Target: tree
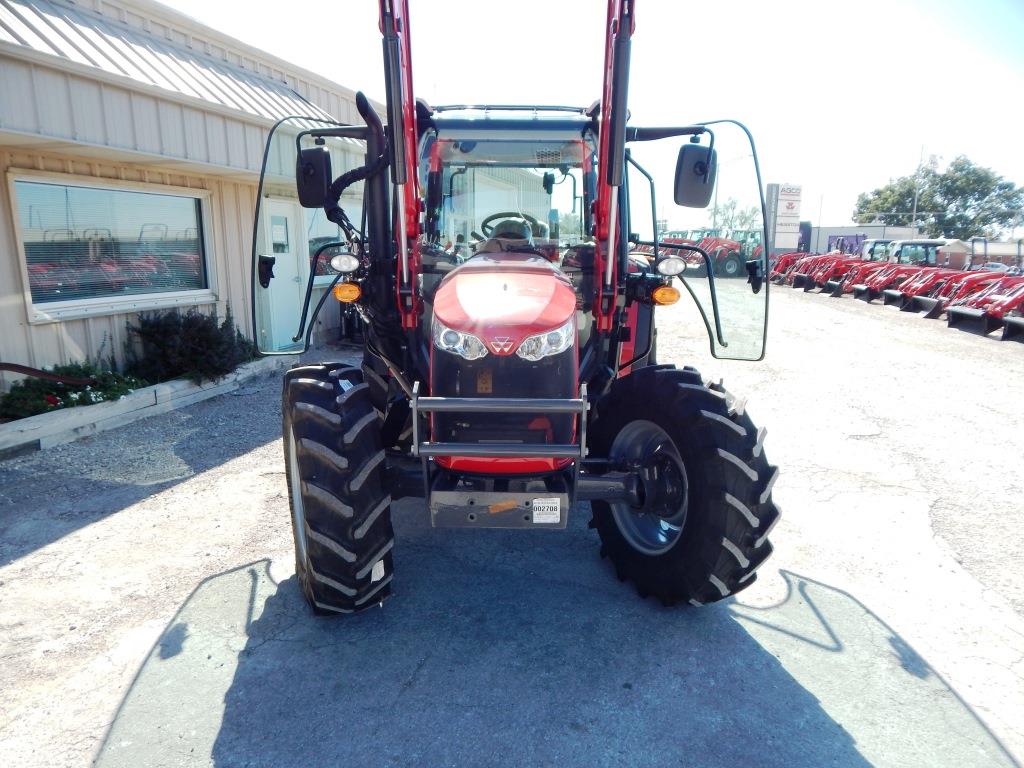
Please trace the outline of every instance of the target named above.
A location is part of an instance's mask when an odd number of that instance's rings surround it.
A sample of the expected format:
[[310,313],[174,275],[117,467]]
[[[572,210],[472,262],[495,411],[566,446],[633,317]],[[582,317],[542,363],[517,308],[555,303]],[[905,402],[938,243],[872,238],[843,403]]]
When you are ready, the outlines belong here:
[[759,207],[739,208],[739,201],[734,198],[730,198],[724,202],[714,207],[711,212],[713,227],[720,230],[747,230],[760,228],[761,217]]
[[579,236],[581,233],[580,213],[565,212],[559,215],[559,234],[561,238],[573,236]]
[[977,166],[964,156],[957,156],[941,174],[935,162],[919,169],[914,175],[898,178],[871,192],[859,195],[853,215],[856,223],[881,222],[891,226],[922,225],[929,236],[967,240],[979,236],[994,238],[1015,223],[1024,208],[1024,189],[1005,179],[990,169]]

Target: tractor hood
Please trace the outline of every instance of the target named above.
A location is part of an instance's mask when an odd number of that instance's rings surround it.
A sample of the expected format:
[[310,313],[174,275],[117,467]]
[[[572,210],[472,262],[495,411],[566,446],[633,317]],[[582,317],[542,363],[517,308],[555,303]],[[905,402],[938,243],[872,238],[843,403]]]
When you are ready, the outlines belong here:
[[559,327],[573,317],[576,307],[576,296],[571,283],[553,264],[536,255],[510,252],[479,254],[451,272],[440,282],[433,301],[434,318],[450,328],[475,335],[483,341],[489,352],[499,355],[512,355],[526,337]]

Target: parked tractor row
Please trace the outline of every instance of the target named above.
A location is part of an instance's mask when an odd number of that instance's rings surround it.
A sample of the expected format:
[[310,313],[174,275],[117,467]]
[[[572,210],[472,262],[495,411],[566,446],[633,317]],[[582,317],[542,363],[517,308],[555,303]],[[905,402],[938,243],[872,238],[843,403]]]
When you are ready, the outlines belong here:
[[[660,253],[680,258],[687,264],[688,275],[705,276],[708,269],[700,252],[709,254],[715,275],[723,277],[737,277],[746,276],[745,264],[751,260],[760,259],[763,254],[762,233],[757,230],[723,229],[717,228],[698,228],[700,229],[666,231],[659,234]],[[654,253],[653,245],[638,244],[633,250],[643,253]],[[701,250],[694,250],[691,246],[695,246]]]
[[[844,253],[841,242],[837,249],[826,254],[784,253],[775,258],[770,273],[773,282],[841,297],[848,294],[869,303],[881,298],[883,305],[898,307],[899,311],[923,313],[926,318],[935,319],[945,314],[948,326],[985,335],[1001,330],[1001,339],[1024,342],[1024,271],[1018,258],[1016,266],[984,261],[976,268],[976,246],[972,242],[970,257],[957,259],[955,252],[964,245],[958,241],[932,240],[865,240],[851,253]],[[988,254],[990,244],[985,243],[983,257]],[[950,264],[963,264],[958,269]]]

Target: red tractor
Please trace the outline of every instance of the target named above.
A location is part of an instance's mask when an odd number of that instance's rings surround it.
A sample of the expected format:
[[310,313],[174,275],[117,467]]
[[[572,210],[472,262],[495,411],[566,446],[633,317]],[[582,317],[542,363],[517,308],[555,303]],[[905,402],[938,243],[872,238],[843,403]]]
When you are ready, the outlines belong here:
[[925,308],[915,301],[920,298],[928,297],[950,279],[962,274],[961,270],[934,267],[923,269],[903,282],[899,288],[891,288],[883,290],[883,305],[896,305],[902,311],[921,311]]
[[[673,245],[683,245],[696,246],[711,255],[715,275],[733,278],[747,275],[744,266],[749,258],[756,258],[760,254],[759,245],[749,237],[743,241],[724,236],[719,229],[701,229],[665,232],[662,239],[670,253]],[[703,259],[695,252],[691,251],[684,253],[684,258],[698,273],[704,269]]]
[[[1004,327],[1004,338],[1019,338],[1020,322],[1011,313],[1019,315],[1024,307],[1024,277],[1012,276],[998,279],[964,299],[955,306],[950,306],[947,311],[947,323],[949,327],[986,335],[1000,328]],[[1005,329],[1008,321],[1010,329],[1008,334]]]
[[913,311],[924,311],[925,318],[934,319],[940,317],[952,305],[960,305],[968,298],[1000,279],[1001,274],[977,271],[963,271],[950,276],[935,287],[930,296],[917,296],[912,299]]
[[[431,106],[414,98],[407,0],[380,0],[386,82],[386,124],[362,93],[356,96],[362,126],[341,125],[314,118],[289,118],[276,125],[267,144],[259,191],[253,255],[253,331],[267,355],[307,350],[319,310],[331,296],[356,310],[362,324],[362,363],[299,364],[285,374],[283,392],[284,453],[299,585],[314,613],[351,613],[380,603],[391,591],[396,552],[390,505],[401,497],[421,497],[434,527],[564,529],[576,503],[589,501],[602,553],[641,596],[699,607],[749,587],[772,550],[768,537],[780,514],[771,496],[778,470],[764,456],[764,430],[754,426],[741,401],[691,368],[656,363],[654,309],[679,299],[678,279],[696,301],[716,357],[763,358],[768,290],[765,254],[741,263],[746,280],[716,280],[712,255],[699,245],[677,244],[673,251],[696,255],[705,267],[698,275],[683,258],[664,251],[657,232],[655,191],[662,176],[676,205],[704,209],[716,191],[749,204],[764,210],[756,153],[748,130],[732,120],[654,128],[628,124],[628,75],[635,0],[609,0],[603,93],[593,107]],[[337,239],[310,250],[292,241],[325,220],[337,225]],[[664,141],[672,142],[675,168],[643,167],[646,152],[657,162]],[[366,149],[355,168],[344,159],[355,145]],[[648,248],[648,258],[633,258],[627,243]],[[729,153],[728,173],[717,165],[718,152]],[[329,250],[330,275],[316,268]],[[341,162],[350,169],[335,178],[332,167]],[[294,321],[281,309],[301,306]],[[743,165],[746,179],[729,175]]]
[[784,284],[788,273],[800,260],[810,256],[804,252],[787,252],[780,254],[774,258],[769,276],[770,281],[779,284]]
[[882,295],[884,290],[897,287],[906,280],[916,275],[923,269],[936,264],[938,249],[947,241],[941,240],[908,240],[891,242],[888,247],[888,263],[882,263],[881,268],[863,275],[862,282],[852,285],[854,296],[869,303]]

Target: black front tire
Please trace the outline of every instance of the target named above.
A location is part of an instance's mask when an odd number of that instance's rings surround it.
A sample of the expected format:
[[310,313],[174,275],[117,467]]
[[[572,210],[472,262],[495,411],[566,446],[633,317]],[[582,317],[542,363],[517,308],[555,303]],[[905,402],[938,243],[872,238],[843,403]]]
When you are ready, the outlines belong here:
[[316,614],[353,613],[377,604],[390,594],[393,573],[392,554],[394,536],[390,518],[390,499],[382,484],[385,457],[380,438],[380,424],[370,398],[370,389],[359,369],[337,363],[295,367],[285,374],[283,397],[283,429],[286,473],[296,555],[296,572],[303,594]]
[[741,276],[743,269],[743,264],[740,258],[735,254],[731,252],[722,262],[720,268],[720,274],[722,277],[733,278]]
[[644,551],[615,519],[636,512],[631,508],[594,500],[592,526],[596,528],[602,541],[602,555],[609,557],[620,579],[632,581],[641,597],[654,596],[668,606],[681,601],[700,606],[735,594],[755,582],[757,570],[773,551],[767,536],[779,518],[779,511],[772,499],[772,489],[779,470],[768,463],[763,450],[764,430],[758,430],[737,401],[718,385],[706,386],[693,368],[678,370],[671,366],[654,366],[641,369],[616,382],[599,405],[590,443],[595,455],[612,456],[616,439],[630,425],[646,422],[655,425],[667,435],[685,470],[686,501],[680,529],[666,550]]

